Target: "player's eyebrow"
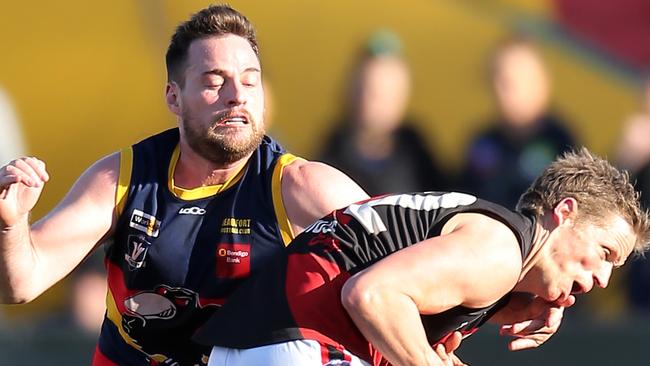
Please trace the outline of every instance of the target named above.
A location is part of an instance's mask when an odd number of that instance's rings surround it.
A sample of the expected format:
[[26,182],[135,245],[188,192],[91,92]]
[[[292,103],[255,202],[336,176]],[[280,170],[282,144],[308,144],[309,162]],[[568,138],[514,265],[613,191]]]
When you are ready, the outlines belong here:
[[[220,69],[214,68],[216,69],[211,69],[203,72],[202,75],[206,75],[211,74],[215,75],[224,76],[228,74],[228,72],[222,69]],[[248,67],[241,72],[243,73],[250,72],[254,72],[261,73],[261,72],[260,68],[251,66],[252,67]]]

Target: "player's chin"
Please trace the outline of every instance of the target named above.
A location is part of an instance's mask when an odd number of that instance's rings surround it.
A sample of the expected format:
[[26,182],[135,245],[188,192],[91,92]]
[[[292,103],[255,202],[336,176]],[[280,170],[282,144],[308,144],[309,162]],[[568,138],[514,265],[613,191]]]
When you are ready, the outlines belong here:
[[569,307],[575,304],[576,300],[575,296],[571,294],[561,293],[557,296],[555,296],[555,299],[550,301],[552,303],[556,306],[561,307]]
[[538,294],[539,297],[543,298],[546,302],[551,303],[557,303],[562,301],[565,297],[565,296],[563,292],[558,285],[557,287],[554,286],[548,286],[550,287],[546,289],[546,292],[542,294]]
[[566,307],[567,308],[572,306],[576,303],[576,299],[575,295],[569,295],[566,299],[559,303],[557,304],[560,306]]

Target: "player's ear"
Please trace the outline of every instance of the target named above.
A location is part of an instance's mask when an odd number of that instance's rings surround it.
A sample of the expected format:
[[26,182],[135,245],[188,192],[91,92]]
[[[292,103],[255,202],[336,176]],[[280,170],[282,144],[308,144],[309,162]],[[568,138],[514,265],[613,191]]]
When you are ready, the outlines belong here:
[[169,81],[166,85],[165,96],[166,103],[170,111],[179,117],[181,115],[180,94],[181,88],[177,83],[173,81]]
[[578,204],[576,200],[572,197],[568,197],[561,200],[555,207],[553,211],[553,217],[554,221],[558,226],[560,225],[567,224],[571,225],[574,223],[578,213]]

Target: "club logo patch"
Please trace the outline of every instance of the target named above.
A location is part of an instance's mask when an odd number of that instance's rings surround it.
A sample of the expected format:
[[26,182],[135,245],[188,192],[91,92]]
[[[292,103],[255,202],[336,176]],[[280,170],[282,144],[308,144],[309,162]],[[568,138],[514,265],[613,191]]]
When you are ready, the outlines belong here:
[[144,267],[145,263],[146,255],[151,244],[145,239],[144,235],[129,235],[127,239],[127,252],[125,255],[125,260],[129,266],[129,270],[135,270]]
[[161,221],[157,220],[154,216],[143,212],[137,209],[134,209],[130,220],[129,226],[145,233],[149,236],[153,237],[157,237],[159,233],[159,229],[161,225]]
[[217,245],[216,252],[216,276],[222,278],[244,278],[250,276],[250,244],[237,243],[231,244],[222,243]]
[[251,234],[251,219],[247,218],[243,218],[227,217],[222,222],[220,232],[223,234],[234,234],[247,235]]

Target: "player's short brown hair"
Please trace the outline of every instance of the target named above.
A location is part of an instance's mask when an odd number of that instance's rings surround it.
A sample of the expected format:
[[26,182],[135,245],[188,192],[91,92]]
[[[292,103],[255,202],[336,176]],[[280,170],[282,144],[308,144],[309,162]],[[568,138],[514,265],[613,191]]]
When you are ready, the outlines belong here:
[[648,212],[641,208],[639,200],[639,193],[635,191],[627,172],[618,170],[607,161],[594,155],[585,148],[579,150],[566,153],[549,165],[520,198],[517,207],[520,212],[540,217],[549,212],[564,198],[573,197],[578,203],[578,215],[576,222],[603,225],[615,215],[619,215],[630,224],[637,238],[634,249],[636,253],[641,253],[650,247],[650,220]]
[[192,42],[196,40],[212,36],[218,36],[230,34],[239,36],[247,40],[255,53],[259,58],[259,49],[254,28],[251,22],[242,14],[227,5],[212,5],[194,14],[190,19],[180,24],[172,36],[166,55],[167,76],[169,81],[177,82],[182,88],[184,79],[185,62],[187,58],[188,50]]

